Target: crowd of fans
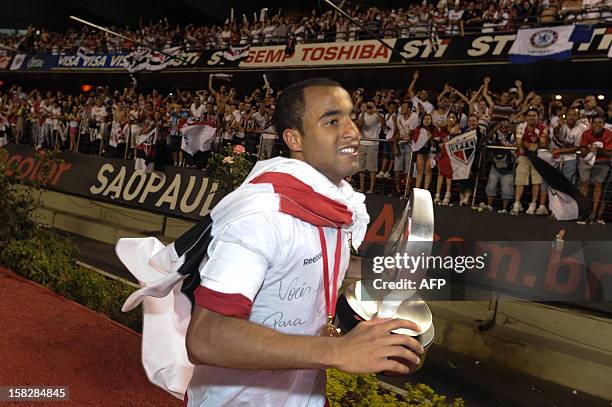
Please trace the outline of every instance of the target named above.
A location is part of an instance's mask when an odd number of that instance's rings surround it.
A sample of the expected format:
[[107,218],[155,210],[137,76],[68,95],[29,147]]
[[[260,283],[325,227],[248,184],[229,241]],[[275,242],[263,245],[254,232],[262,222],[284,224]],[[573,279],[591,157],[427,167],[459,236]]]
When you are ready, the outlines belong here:
[[[363,172],[353,180],[355,187],[365,193],[389,193],[401,196],[412,186],[431,190],[436,204],[478,205],[484,210],[492,210],[496,204],[500,212],[518,214],[526,209],[527,214],[547,215],[547,185],[524,155],[526,150],[539,151],[538,155],[562,172],[593,204],[589,222],[604,223],[605,203],[611,201],[610,157],[612,153],[612,101],[606,104],[593,95],[570,101],[554,98],[546,105],[541,95],[524,91],[522,82],[517,80],[511,89],[494,89],[494,82],[487,77],[478,89],[462,91],[447,83],[439,90],[420,89],[418,70],[406,89],[352,90],[355,121],[362,133],[360,161]],[[32,144],[39,148],[52,148],[115,157],[137,158],[138,135],[157,129],[158,153],[155,160],[161,163],[205,168],[210,151],[192,156],[181,151],[181,126],[190,122],[206,123],[218,130],[213,150],[224,143],[241,143],[260,160],[282,153],[282,144],[272,124],[276,94],[268,85],[248,90],[234,88],[212,75],[209,81],[209,88],[197,91],[179,90],[163,95],[156,91],[143,93],[131,88],[116,90],[100,87],[88,93],[70,94],[55,92],[26,91],[15,85],[0,95],[0,140]],[[466,180],[458,181],[446,178],[436,169],[436,161],[444,143],[470,130],[477,130],[478,149],[473,166],[473,174]],[[485,191],[481,202],[474,201],[472,194],[480,189]],[[479,172],[479,189],[475,187],[475,176]],[[124,132],[125,138],[115,138],[117,132]]]
[[[356,24],[335,11],[313,11],[311,15],[301,16],[284,16],[280,14],[265,13],[259,11],[251,15],[244,14],[232,20],[228,19],[223,25],[201,26],[191,24],[186,26],[172,25],[165,19],[134,29],[127,27],[110,27],[133,40],[127,40],[85,27],[78,30],[72,29],[60,34],[29,26],[25,35],[0,34],[0,43],[6,47],[24,52],[51,54],[74,54],[78,51],[103,54],[133,51],[139,43],[158,48],[181,46],[187,51],[224,49],[231,45],[258,45],[285,44],[291,37],[296,43],[315,42],[352,41],[372,37]],[[433,35],[463,35],[467,33],[513,31],[521,27],[539,24],[579,21],[588,23],[612,21],[611,0],[483,0],[451,1],[441,0],[437,2],[412,3],[398,9],[348,7],[347,12],[369,30],[384,38],[404,38]]]

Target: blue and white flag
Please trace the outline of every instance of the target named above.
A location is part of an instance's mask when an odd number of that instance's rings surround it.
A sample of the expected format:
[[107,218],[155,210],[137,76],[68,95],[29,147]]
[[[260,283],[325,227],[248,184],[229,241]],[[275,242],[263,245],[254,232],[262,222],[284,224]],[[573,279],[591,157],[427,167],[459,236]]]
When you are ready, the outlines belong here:
[[566,25],[568,26],[545,27],[530,29],[520,29],[517,34],[509,53],[511,63],[517,63],[521,64],[539,62],[543,60],[562,60],[571,58],[571,54],[573,43],[570,38],[574,30],[574,25]]

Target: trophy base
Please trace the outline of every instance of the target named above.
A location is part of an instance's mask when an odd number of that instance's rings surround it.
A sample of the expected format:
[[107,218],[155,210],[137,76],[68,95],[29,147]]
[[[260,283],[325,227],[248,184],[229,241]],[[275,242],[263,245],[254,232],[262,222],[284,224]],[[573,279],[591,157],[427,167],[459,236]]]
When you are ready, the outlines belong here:
[[[348,332],[357,326],[361,322],[365,321],[366,319],[350,305],[345,294],[348,294],[346,292],[339,297],[336,308],[337,325],[341,330],[343,332]],[[428,350],[434,342],[434,325],[430,324],[429,328],[423,333],[413,336],[424,348],[424,354],[419,354],[420,362],[417,366],[405,360],[395,359],[400,362],[409,366],[411,374],[421,369],[425,361]],[[399,374],[388,372],[381,372],[382,374],[390,376],[398,376]],[[406,319],[410,319],[409,316],[405,316]],[[354,297],[351,302],[355,302]],[[400,318],[403,316],[398,316],[396,317]],[[401,333],[393,333],[396,334],[403,334]]]

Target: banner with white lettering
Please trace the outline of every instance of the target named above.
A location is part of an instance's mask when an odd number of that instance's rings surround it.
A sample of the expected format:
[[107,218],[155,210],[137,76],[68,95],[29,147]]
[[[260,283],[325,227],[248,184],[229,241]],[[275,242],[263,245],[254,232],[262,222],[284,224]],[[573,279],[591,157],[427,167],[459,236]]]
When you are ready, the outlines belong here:
[[[240,47],[229,50],[179,52],[180,59],[172,59],[146,49],[128,54],[89,55],[88,50],[81,49],[77,55],[33,55],[19,54],[14,56],[9,69],[15,71],[40,70],[121,70],[130,67],[130,71],[169,69],[176,67],[192,66],[208,69],[234,67],[247,68],[281,68],[291,66],[331,66],[336,65],[357,66],[427,62],[433,64],[464,63],[473,61],[484,62],[509,62],[509,50],[516,44],[517,32],[493,32],[439,38],[434,45],[429,38],[384,39],[386,43],[397,51],[392,53],[378,41],[369,40],[328,43],[298,44],[290,52],[285,45]],[[600,25],[594,25],[581,35],[581,41],[571,40],[571,59],[581,60],[608,56],[612,39],[612,28]],[[558,30],[570,30],[573,26],[539,28],[552,32],[539,34],[533,41],[544,49],[548,43],[562,44],[564,40],[560,37],[553,41]]]
[[135,51],[128,55],[125,64],[128,72],[132,73],[144,70],[157,71],[164,69],[172,64],[181,63],[180,54],[181,56],[181,47],[172,47],[170,48],[166,48],[161,52],[148,49]]
[[[163,172],[156,171],[149,173],[134,168],[134,161],[108,158],[68,152],[58,152],[60,162],[51,166],[47,189],[91,199],[177,217],[199,220],[208,213],[222,197],[217,191],[218,185],[209,178],[201,170],[172,166],[166,166]],[[9,144],[3,147],[8,153],[10,166],[9,175],[14,175],[25,183],[31,183],[38,175],[37,163],[34,148],[23,145]]]
[[38,56],[22,54],[15,55],[9,69],[13,71],[54,70],[124,70],[129,68],[130,72],[135,72],[141,70],[148,70],[155,71],[170,68],[196,64],[202,54],[198,52],[181,52],[177,47],[166,50],[172,55],[180,56],[180,60],[160,53],[147,50],[142,52],[94,55],[89,55],[82,48],[76,55],[46,55]]

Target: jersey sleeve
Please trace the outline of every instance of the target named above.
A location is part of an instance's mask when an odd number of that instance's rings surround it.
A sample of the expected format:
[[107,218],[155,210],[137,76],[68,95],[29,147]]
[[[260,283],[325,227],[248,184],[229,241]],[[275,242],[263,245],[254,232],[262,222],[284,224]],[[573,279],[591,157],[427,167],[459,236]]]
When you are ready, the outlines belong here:
[[231,222],[223,227],[218,233],[208,250],[208,259],[200,270],[201,283],[194,293],[197,306],[228,316],[247,319],[250,314],[253,301],[263,282],[267,271],[281,256],[282,249],[276,224],[273,219],[274,215],[259,213],[246,216]]

